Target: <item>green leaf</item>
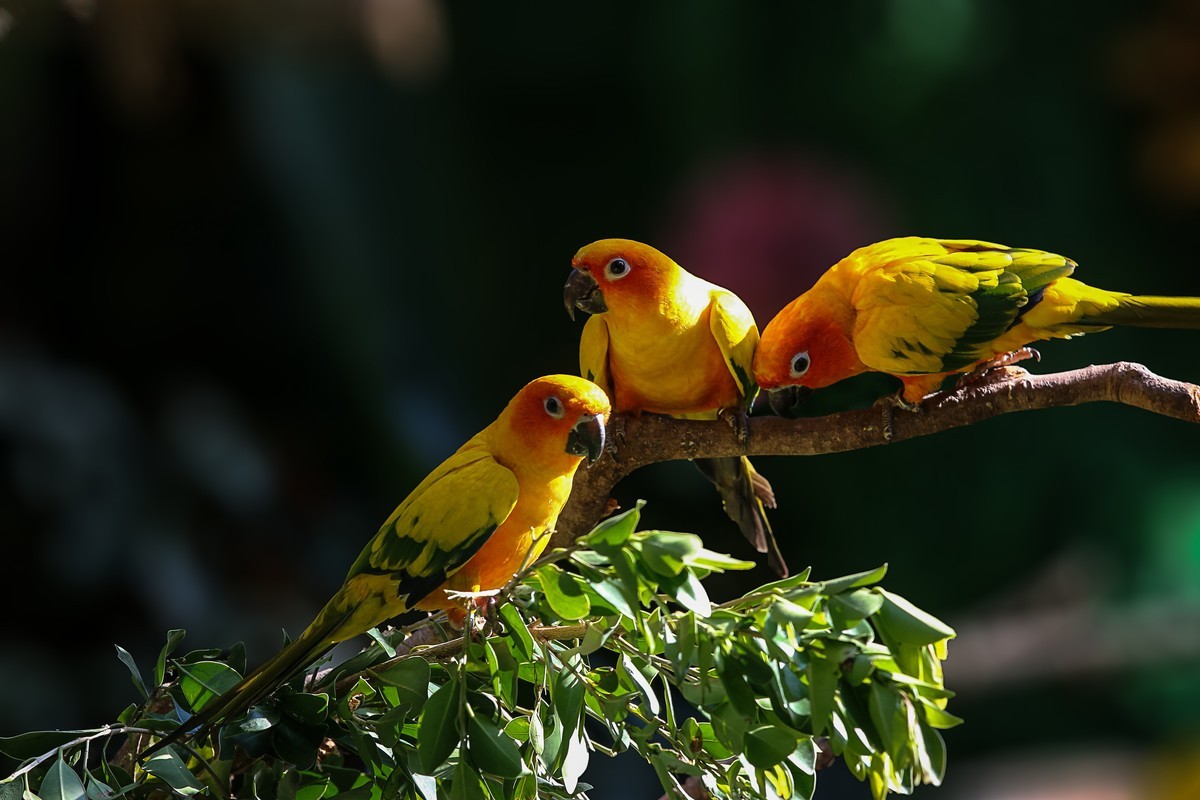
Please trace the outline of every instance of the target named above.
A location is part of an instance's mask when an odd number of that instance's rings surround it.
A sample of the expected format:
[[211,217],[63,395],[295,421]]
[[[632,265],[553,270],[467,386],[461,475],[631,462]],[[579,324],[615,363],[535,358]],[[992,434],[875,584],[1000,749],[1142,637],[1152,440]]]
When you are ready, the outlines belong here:
[[414,715],[419,713],[428,698],[428,686],[430,679],[430,668],[428,662],[416,655],[396,662],[387,668],[376,673],[378,680],[397,689],[398,704],[406,704]]
[[908,724],[899,693],[877,681],[870,683],[868,702],[869,716],[883,742],[884,750],[897,762],[908,745]]
[[[271,737],[271,746],[275,753],[284,761],[295,765],[302,769],[309,769],[314,764],[319,746],[324,738],[325,726],[318,723],[306,723],[284,715],[274,727]],[[365,757],[369,754],[359,753]],[[304,695],[310,698],[314,695]]]
[[414,773],[410,776],[414,785],[424,800],[440,800],[437,791],[437,780],[432,776]]
[[[617,574],[619,581],[618,585],[629,607],[636,610],[640,607],[639,592],[639,580],[633,558],[628,552],[616,550],[610,556],[612,567]],[[639,629],[644,632],[644,624],[643,615],[635,612],[631,617]]]
[[811,652],[807,672],[810,694],[810,709],[813,731],[817,735],[830,731],[832,722],[831,718],[835,705],[835,694],[837,683],[837,665],[815,652]]
[[726,690],[729,700],[741,713],[749,718],[756,714],[758,709],[754,691],[747,680],[742,659],[733,653],[724,653],[718,650],[716,668],[722,685]]
[[537,776],[533,774],[526,774],[514,782],[511,793],[511,795],[504,800],[534,800],[538,797]]
[[775,592],[785,592],[808,583],[811,572],[811,567],[806,567],[797,574],[766,584],[752,591],[753,594],[763,594]]
[[529,741],[537,754],[540,755],[545,751],[545,737],[543,725],[540,716],[535,710],[528,719],[528,727]]
[[375,626],[366,631],[367,635],[382,649],[388,659],[396,657],[396,650],[391,644]]
[[829,605],[832,610],[836,610],[846,621],[855,621],[869,617],[877,612],[883,604],[883,598],[876,592],[866,588],[860,588],[853,591],[841,593],[829,597]]
[[0,800],[23,800],[24,790],[24,781],[15,779],[11,775],[8,778],[0,779]]
[[585,692],[585,687],[574,671],[582,668],[582,659],[574,658],[567,661],[567,666],[558,672],[551,687],[552,707],[556,717],[563,723],[562,735],[567,738],[574,731],[580,720]]
[[499,615],[509,635],[519,647],[518,656],[526,661],[532,660],[536,650],[533,639],[518,609],[513,604],[505,603],[499,607]]
[[241,675],[224,663],[212,661],[204,661],[191,665],[176,664],[183,677],[180,683],[180,688],[190,708],[195,712],[202,710],[207,704],[234,686],[241,680]]
[[633,605],[621,585],[604,577],[604,573],[585,565],[580,565],[580,569],[587,581],[589,589],[609,604],[620,613],[631,619],[635,618],[634,608],[637,604],[635,595]]
[[886,574],[888,565],[886,563],[875,569],[857,573],[831,580],[822,582],[824,592],[830,596],[846,590],[878,583]]
[[587,617],[590,610],[590,603],[588,599],[586,589],[576,577],[552,564],[541,568],[536,574],[550,608],[563,620],[574,621]]
[[508,640],[503,639],[485,640],[485,652],[487,661],[492,679],[493,690],[505,706],[512,707],[516,705],[519,666],[509,649]]
[[725,745],[727,749],[734,753],[741,753],[744,749],[744,738],[749,726],[749,720],[728,701],[718,706],[711,712],[710,716],[714,732],[719,741]]
[[753,561],[743,560],[702,548],[701,550],[688,558],[687,563],[691,568],[716,572],[723,572],[731,570],[749,570],[756,567],[757,563]]
[[185,637],[186,633],[185,629],[169,629],[166,643],[160,652],[156,661],[155,674],[155,686],[162,685],[165,677],[166,663],[167,657],[175,650]]
[[30,732],[7,737],[0,737],[0,752],[20,761],[47,753],[78,738],[103,731],[103,728],[81,730],[43,731]]
[[149,692],[138,668],[133,658],[130,653],[119,645],[114,645],[117,651],[118,658],[130,670],[132,682],[144,699],[149,699]]
[[598,620],[588,624],[578,646],[570,648],[564,652],[564,656],[573,655],[586,656],[602,648],[614,630],[606,627],[603,620]]
[[281,710],[297,718],[303,723],[317,724],[324,721],[329,707],[329,695],[322,693],[288,693],[282,695],[279,704]]
[[798,631],[803,630],[813,616],[813,612],[783,597],[779,597],[773,601],[768,610],[768,615],[779,624],[790,624]]
[[619,674],[628,676],[634,688],[643,696],[646,707],[652,715],[658,715],[660,711],[659,699],[657,695],[643,671],[643,667],[651,673],[651,678],[658,672],[641,659],[636,660],[627,654],[622,654],[619,664]]
[[745,755],[749,762],[760,769],[769,768],[785,760],[796,748],[798,740],[795,734],[781,727],[769,725],[763,725],[751,729],[746,732],[744,741]]
[[707,618],[711,613],[712,607],[707,593],[702,584],[695,574],[691,572],[685,572],[673,587],[672,596],[683,607],[695,613],[698,617]]
[[939,729],[947,729],[960,725],[964,720],[946,711],[933,703],[928,701],[921,697],[919,705],[921,709],[925,720],[931,727]]
[[431,774],[443,765],[460,742],[461,737],[458,726],[460,712],[459,683],[458,678],[453,676],[431,695],[421,714],[417,736],[418,752],[423,773]]
[[142,765],[145,771],[161,780],[177,792],[186,796],[191,796],[203,791],[205,787],[196,779],[183,762],[169,747],[156,753]]
[[485,785],[482,776],[463,759],[458,762],[451,785],[449,795],[450,800],[484,800],[487,796]]
[[898,643],[916,646],[923,646],[956,636],[955,631],[943,622],[915,606],[905,599],[876,586],[875,591],[879,593],[883,599],[882,605],[873,619],[888,638]]
[[648,567],[659,574],[669,577],[675,576],[682,572],[687,559],[702,550],[702,543],[699,537],[692,534],[688,534],[664,531],[651,531],[642,533],[641,550],[642,558]]
[[331,787],[332,783],[328,777],[320,778],[314,780],[310,772],[304,775],[304,782],[297,788],[295,800],[321,800]]
[[921,737],[920,761],[924,780],[933,785],[940,785],[944,777],[946,766],[946,749],[944,741],[940,733],[927,725],[923,721],[919,721]]
[[581,725],[578,730],[570,737],[562,767],[562,778],[564,787],[569,794],[574,794],[579,783],[579,779],[586,770],[589,760],[586,738]]
[[801,772],[810,776],[815,775],[816,768],[817,746],[815,740],[810,736],[804,736],[798,742],[796,747],[786,760]]
[[469,717],[467,748],[472,762],[482,770],[503,778],[516,778],[522,773],[523,765],[519,748],[513,739],[499,731],[491,721],[479,715],[474,715]]
[[83,783],[77,773],[67,765],[60,749],[58,757],[50,766],[38,790],[39,797],[43,800],[84,800],[86,793]]
[[[552,771],[557,769],[559,759],[563,754],[564,739],[562,722],[556,716],[551,716],[549,723],[549,730],[544,733],[543,746],[538,752],[542,762],[546,769]],[[531,723],[531,737],[533,732],[533,728]]]
[[504,734],[519,742],[527,742],[529,739],[530,723],[530,718],[525,716],[516,716],[507,723],[503,729]]
[[633,532],[640,518],[640,511],[645,504],[645,500],[638,500],[634,508],[601,521],[582,541],[586,547],[599,550],[606,548],[618,547],[624,543]]

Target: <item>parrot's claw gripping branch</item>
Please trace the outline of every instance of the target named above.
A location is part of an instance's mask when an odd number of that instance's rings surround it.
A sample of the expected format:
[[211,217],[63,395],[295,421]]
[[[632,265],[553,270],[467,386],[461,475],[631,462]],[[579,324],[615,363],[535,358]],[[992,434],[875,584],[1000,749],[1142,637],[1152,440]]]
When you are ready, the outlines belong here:
[[750,432],[749,429],[749,416],[745,410],[741,409],[731,409],[723,408],[718,411],[718,419],[723,419],[730,427],[733,430],[739,441],[743,446],[743,455],[748,445]]
[[874,404],[882,410],[882,435],[885,442],[891,442],[894,437],[894,423],[896,408],[911,413],[920,413],[922,404],[910,402],[904,398],[903,388],[896,393],[883,396]]
[[1187,422],[1200,423],[1200,386],[1160,377],[1139,364],[1123,362],[1043,375],[1021,374],[1016,380],[986,381],[943,394],[921,406],[922,413],[908,416],[901,430],[892,430],[892,439],[881,439],[877,431],[879,408],[873,407],[845,411],[822,417],[790,419],[765,415],[748,419],[749,439],[745,446],[725,423],[717,421],[681,420],[650,414],[625,419],[626,434],[613,450],[576,476],[570,498],[559,518],[552,546],[566,546],[589,531],[603,514],[614,488],[622,479],[640,467],[664,461],[740,456],[813,455],[850,451],[906,440],[968,425],[1008,413],[1099,402],[1123,404]]
[[1041,362],[1040,352],[1034,348],[1026,346],[1011,352],[1000,355],[977,366],[970,372],[962,375],[956,382],[956,389],[962,389],[981,381],[995,372],[1031,359],[1035,362]]

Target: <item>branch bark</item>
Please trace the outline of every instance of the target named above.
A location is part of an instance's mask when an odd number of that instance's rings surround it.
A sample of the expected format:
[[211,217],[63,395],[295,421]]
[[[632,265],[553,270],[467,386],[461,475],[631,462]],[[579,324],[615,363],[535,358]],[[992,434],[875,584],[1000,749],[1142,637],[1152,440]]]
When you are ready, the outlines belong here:
[[1096,402],[1114,402],[1193,423],[1200,423],[1200,386],[1160,377],[1138,363],[1122,362],[1045,375],[1033,375],[1016,366],[991,371],[981,381],[955,391],[938,393],[923,401],[920,413],[893,412],[891,438],[884,437],[884,413],[880,405],[813,418],[754,417],[749,420],[747,441],[743,444],[731,426],[719,421],[680,420],[657,415],[625,416],[618,420],[612,448],[601,459],[576,474],[570,498],[562,513],[551,546],[566,546],[590,530],[604,514],[612,489],[624,478],[641,467],[663,461],[711,457],[783,455],[811,456],[859,449],[898,442],[964,426],[1007,413]]

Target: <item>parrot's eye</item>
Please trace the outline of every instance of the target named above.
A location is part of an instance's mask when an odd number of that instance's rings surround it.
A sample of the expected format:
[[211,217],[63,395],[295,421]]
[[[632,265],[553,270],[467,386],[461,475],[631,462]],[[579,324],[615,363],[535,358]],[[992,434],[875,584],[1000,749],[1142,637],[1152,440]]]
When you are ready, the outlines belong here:
[[629,263],[624,258],[614,258],[605,266],[605,275],[611,279],[618,279],[623,277],[629,273],[630,269]]
[[564,413],[563,403],[555,396],[548,396],[544,402],[544,407],[547,413],[552,417],[557,418],[561,418]]
[[793,356],[790,363],[790,372],[793,377],[801,377],[807,372],[811,364],[810,358],[807,351],[803,351]]

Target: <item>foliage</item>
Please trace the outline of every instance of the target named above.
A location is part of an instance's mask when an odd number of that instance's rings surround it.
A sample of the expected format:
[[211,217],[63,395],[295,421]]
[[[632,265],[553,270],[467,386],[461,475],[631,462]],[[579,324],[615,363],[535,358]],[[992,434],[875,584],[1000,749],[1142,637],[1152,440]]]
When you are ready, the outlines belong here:
[[639,507],[605,521],[569,550],[558,550],[530,566],[480,636],[461,636],[397,657],[394,648],[404,633],[378,634],[362,653],[308,681],[297,678],[247,714],[218,728],[213,736],[166,748],[139,765],[134,755],[163,732],[234,684],[245,670],[245,649],[195,651],[175,657],[184,631],[171,631],[147,682],[129,654],[117,648],[143,701],[127,708],[113,725],[91,730],[38,732],[0,739],[0,751],[29,762],[0,785],[0,800],[201,795],[290,800],[394,798],[520,798],[585,796],[588,787],[581,779],[593,755],[634,751],[652,765],[668,794],[683,798],[682,777],[697,776],[713,796],[810,798],[824,757],[838,755],[877,798],[942,780],[946,752],[939,731],[960,721],[947,712],[941,665],[952,629],[879,586],[886,567],[825,582],[810,581],[807,572],[771,583],[727,603],[713,604],[701,582],[709,573],[752,566],[706,549],[694,534],[636,530]]

